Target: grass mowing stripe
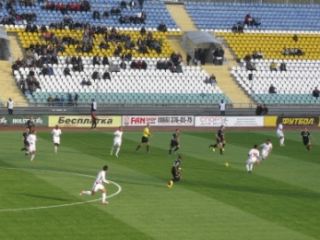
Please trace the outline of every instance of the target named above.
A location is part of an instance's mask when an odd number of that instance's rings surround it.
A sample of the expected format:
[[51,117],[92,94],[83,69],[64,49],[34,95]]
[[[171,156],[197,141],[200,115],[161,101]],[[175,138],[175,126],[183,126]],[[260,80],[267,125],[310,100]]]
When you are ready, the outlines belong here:
[[[141,169],[138,171],[143,171],[147,170],[149,175],[151,171],[155,175],[161,178],[159,174],[163,174],[163,172],[158,170],[164,164],[158,165],[156,173],[153,170],[155,161],[159,162],[160,161],[154,160],[155,156],[160,155],[159,151],[163,153],[164,152],[160,148],[159,144],[154,143],[158,147],[153,147],[152,154],[148,159],[139,160],[121,161],[122,164],[128,165],[132,168],[137,169]],[[289,185],[282,183],[278,181],[274,181],[270,179],[261,177],[263,180],[261,186],[265,185],[266,183],[270,184],[274,184],[276,185],[281,184],[284,191],[293,187]],[[190,165],[186,169],[193,169],[197,167],[199,162],[196,158],[193,164],[189,164],[192,162],[192,158],[185,163]],[[197,189],[199,185],[204,185],[210,182],[216,182],[216,179],[212,178],[208,178],[205,182],[201,182],[196,188],[191,189],[198,192],[201,192]],[[291,199],[286,199],[285,196],[283,200],[278,202],[276,201],[274,202],[282,207],[285,206],[287,201],[291,202]],[[196,179],[201,179],[202,175],[202,170],[197,175],[194,170],[191,175],[197,178],[193,179],[195,182],[200,181]],[[225,168],[219,165],[218,168],[220,167],[220,171],[222,172],[223,176],[218,175],[224,180],[222,181],[226,180],[225,173]],[[277,222],[280,224],[284,224],[288,219],[282,219],[280,214],[280,216],[275,216],[276,219],[280,219]],[[213,193],[209,196],[221,200],[224,200],[217,197],[214,193],[216,190],[213,183],[211,187],[213,189]],[[207,169],[213,169],[212,163],[208,163],[204,168],[202,165],[202,168]],[[205,190],[200,187],[202,193],[207,191],[210,192],[210,187],[205,188]],[[243,175],[243,178],[247,178],[244,171],[241,171],[237,174]],[[297,230],[296,225],[292,226],[292,225],[285,224],[284,226],[289,227],[295,227],[292,229]],[[317,194],[310,192],[311,196],[316,196],[312,200],[316,199],[318,196]],[[255,185],[260,183],[260,177],[258,176],[256,181]],[[235,204],[232,201],[227,203],[239,207],[239,205]],[[130,136],[130,140],[136,138],[134,134]],[[308,194],[308,191],[301,189],[305,195]],[[258,215],[258,217],[265,218],[266,216],[262,214]],[[252,192],[259,190],[259,188],[254,187]],[[137,156],[146,156],[138,152]],[[249,213],[255,214],[255,208]],[[298,205],[304,201],[303,197],[300,203],[298,200]],[[129,147],[130,145],[130,149],[134,143],[130,142]],[[294,204],[293,209],[299,207]],[[275,220],[271,218],[266,218],[271,221]],[[311,216],[311,220],[317,220],[317,218],[315,219]],[[271,188],[269,192],[271,192],[275,189]],[[242,208],[242,210],[248,211],[248,209]],[[186,176],[187,181],[191,180]],[[301,204],[302,208],[307,207]],[[247,181],[244,183],[251,185]],[[289,192],[289,194],[293,195],[293,192]],[[232,199],[231,195],[227,196]],[[161,141],[162,144],[165,141],[161,140]],[[305,217],[304,213],[301,217]],[[146,160],[150,162],[145,163]],[[261,192],[262,195],[266,193]],[[238,181],[235,178],[234,181]],[[301,191],[300,194],[304,194]],[[245,204],[242,201],[241,204]],[[267,209],[271,211],[273,209]],[[265,191],[267,194],[267,189]],[[309,206],[314,206],[313,204]],[[293,219],[296,221],[296,218]],[[204,165],[204,163],[201,164]],[[234,194],[234,192],[231,193]]]

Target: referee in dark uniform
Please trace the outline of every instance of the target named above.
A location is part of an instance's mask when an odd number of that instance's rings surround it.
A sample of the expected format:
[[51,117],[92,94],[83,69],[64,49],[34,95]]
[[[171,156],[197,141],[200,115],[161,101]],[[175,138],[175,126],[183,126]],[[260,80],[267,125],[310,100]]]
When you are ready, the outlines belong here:
[[309,152],[311,149],[310,133],[307,128],[305,128],[301,133],[303,144]]

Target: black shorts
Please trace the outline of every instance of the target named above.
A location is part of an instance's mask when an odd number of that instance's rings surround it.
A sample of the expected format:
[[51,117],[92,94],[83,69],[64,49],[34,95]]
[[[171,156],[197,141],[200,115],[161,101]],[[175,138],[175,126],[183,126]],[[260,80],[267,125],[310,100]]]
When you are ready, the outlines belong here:
[[303,143],[305,146],[309,145],[310,142],[309,139],[303,139]]
[[172,148],[175,147],[179,146],[179,142],[175,140],[171,140],[170,145]]
[[29,142],[26,140],[24,140],[24,146],[29,146]]
[[141,143],[148,143],[149,142],[149,138],[144,136],[141,138]]

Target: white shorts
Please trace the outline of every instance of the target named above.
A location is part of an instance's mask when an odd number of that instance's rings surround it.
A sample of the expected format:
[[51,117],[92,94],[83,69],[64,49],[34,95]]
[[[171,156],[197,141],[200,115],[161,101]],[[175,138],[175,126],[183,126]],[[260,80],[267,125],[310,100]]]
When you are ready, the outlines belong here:
[[114,141],[113,146],[118,147],[120,147],[122,143],[121,141]]
[[53,137],[53,143],[56,144],[60,145],[60,137]]
[[283,131],[278,131],[276,132],[277,134],[278,139],[279,138],[283,138],[284,136],[284,135]]
[[258,162],[258,158],[250,158],[247,160],[247,164],[253,164],[257,162]]
[[30,146],[29,144],[28,151],[31,152],[36,152],[36,145],[35,144],[31,144]]
[[104,185],[100,183],[94,183],[93,187],[92,188],[93,193],[94,192],[99,192],[97,191],[104,190],[105,189]]
[[268,151],[262,151],[261,153],[262,159],[266,159],[268,157],[269,153]]

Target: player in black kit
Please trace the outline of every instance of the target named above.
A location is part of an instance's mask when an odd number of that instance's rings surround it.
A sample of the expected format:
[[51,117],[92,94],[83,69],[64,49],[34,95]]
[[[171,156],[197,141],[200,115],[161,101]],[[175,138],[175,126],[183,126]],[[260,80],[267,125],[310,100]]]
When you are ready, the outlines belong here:
[[172,179],[168,181],[167,186],[169,187],[167,188],[172,188],[172,187],[175,181],[176,182],[180,181],[181,177],[181,170],[182,158],[180,154],[179,154],[177,158],[174,162],[171,169]]
[[20,149],[22,150],[20,151],[25,151],[27,155],[27,153],[29,144],[27,140],[28,134],[29,136],[30,128],[28,127],[26,127],[25,130],[22,135],[23,137],[23,141],[24,147]]
[[311,149],[310,133],[306,127],[301,133],[303,143],[307,150],[310,151]]
[[209,145],[209,149],[210,148],[213,150],[211,151],[215,151],[216,148],[219,148],[220,152],[220,154],[223,154],[225,145],[224,128],[224,126],[221,126],[218,130],[216,136],[216,143],[214,144]]
[[178,129],[176,129],[174,133],[172,135],[171,142],[170,140],[170,145],[169,154],[172,154],[172,150],[173,151],[175,152],[179,150],[180,146],[180,130]]

